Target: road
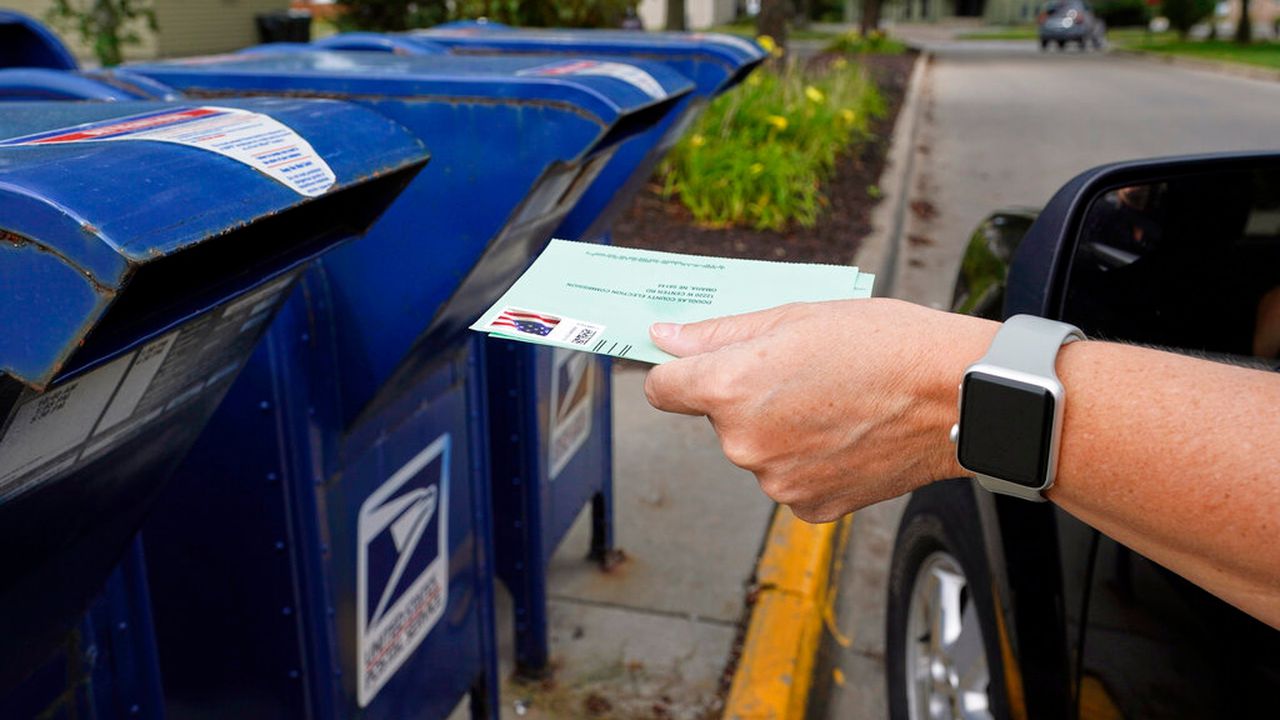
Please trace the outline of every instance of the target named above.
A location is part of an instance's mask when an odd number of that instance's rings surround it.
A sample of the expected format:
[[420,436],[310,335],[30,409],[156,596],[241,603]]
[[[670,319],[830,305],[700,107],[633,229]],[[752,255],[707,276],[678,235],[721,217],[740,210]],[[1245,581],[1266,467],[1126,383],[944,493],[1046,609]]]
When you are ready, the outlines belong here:
[[[942,308],[950,302],[954,275],[969,232],[993,209],[1012,206],[1042,206],[1060,186],[1081,170],[1112,161],[1161,155],[1280,148],[1280,83],[1238,78],[1106,54],[1040,53],[1034,43],[1008,42],[993,43],[953,42],[935,28],[919,33],[934,56],[923,77],[910,189],[893,295]],[[885,581],[894,534],[905,500],[900,499],[856,513],[838,600],[838,626],[851,645],[837,651],[836,663],[844,684],[834,683],[826,717],[842,719],[887,717],[882,654]]]

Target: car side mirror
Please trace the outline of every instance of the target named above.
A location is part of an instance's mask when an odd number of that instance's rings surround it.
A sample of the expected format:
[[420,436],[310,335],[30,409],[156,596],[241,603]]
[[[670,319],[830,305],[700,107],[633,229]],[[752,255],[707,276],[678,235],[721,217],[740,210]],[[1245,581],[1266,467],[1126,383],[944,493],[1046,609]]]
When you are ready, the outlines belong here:
[[1217,356],[1277,358],[1280,354],[1280,153],[1255,153],[1126,162],[1097,168],[1080,175],[1059,190],[1027,232],[1009,266],[1003,316],[1030,313],[1074,323],[1092,337],[1138,343]]

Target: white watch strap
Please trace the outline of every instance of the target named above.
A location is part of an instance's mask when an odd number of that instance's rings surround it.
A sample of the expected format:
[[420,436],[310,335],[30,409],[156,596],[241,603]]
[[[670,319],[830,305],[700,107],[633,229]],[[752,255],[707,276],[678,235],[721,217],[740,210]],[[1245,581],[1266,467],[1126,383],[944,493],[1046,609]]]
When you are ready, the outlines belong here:
[[[997,333],[987,353],[979,362],[1022,372],[1041,377],[1057,379],[1056,360],[1062,346],[1073,341],[1086,339],[1083,332],[1069,324],[1025,314],[1008,318]],[[1043,493],[1049,487],[1035,488],[976,473],[975,478],[983,489],[1041,503],[1046,500]],[[1056,468],[1050,468],[1050,477],[1056,476]]]
[[1043,377],[1057,378],[1056,360],[1062,345],[1086,338],[1078,328],[1069,324],[1024,314],[1011,317],[1005,321],[993,340],[987,354],[979,361]]

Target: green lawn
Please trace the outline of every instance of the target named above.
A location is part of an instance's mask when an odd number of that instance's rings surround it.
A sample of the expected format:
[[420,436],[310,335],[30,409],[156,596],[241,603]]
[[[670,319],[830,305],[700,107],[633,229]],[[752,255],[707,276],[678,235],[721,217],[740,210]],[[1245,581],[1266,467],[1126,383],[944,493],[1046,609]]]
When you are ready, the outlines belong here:
[[1181,41],[1172,33],[1156,35],[1139,31],[1114,31],[1109,34],[1109,40],[1119,47],[1135,50],[1171,54],[1200,59],[1230,62],[1280,69],[1280,42],[1257,41],[1249,45],[1240,45],[1228,40],[1200,41],[1195,40]]
[[[713,27],[710,31],[715,32],[738,35],[751,38],[756,37],[756,30],[754,22],[748,23],[739,22],[739,23],[726,24]],[[836,36],[830,32],[811,30],[803,30],[792,27],[788,31],[788,38],[799,40],[829,40]]]
[[994,40],[1034,40],[1038,38],[1038,31],[1036,26],[1023,26],[995,27],[982,30],[963,33],[957,37],[961,40],[985,41]]

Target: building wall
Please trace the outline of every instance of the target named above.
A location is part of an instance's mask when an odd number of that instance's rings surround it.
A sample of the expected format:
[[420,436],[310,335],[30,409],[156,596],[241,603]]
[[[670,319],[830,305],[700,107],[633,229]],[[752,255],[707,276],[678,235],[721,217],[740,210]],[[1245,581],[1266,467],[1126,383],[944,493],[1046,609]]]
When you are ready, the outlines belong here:
[[[736,18],[736,0],[685,0],[686,20],[688,29],[703,29],[730,22]],[[646,29],[651,30],[665,29],[667,0],[641,0],[637,12]]]
[[224,52],[257,44],[258,38],[254,17],[262,13],[289,9],[289,0],[153,0],[159,27],[157,50],[161,56],[168,57]]
[[[141,43],[124,47],[126,59],[149,59],[157,57],[174,57],[230,51],[258,43],[254,16],[260,13],[288,9],[290,0],[152,0],[159,30],[154,34],[141,24],[132,29],[140,36]],[[48,0],[2,0],[3,7],[21,12],[47,24],[46,16],[53,3]],[[95,61],[91,47],[80,41],[76,32],[54,27],[55,31],[78,57],[91,66]]]

